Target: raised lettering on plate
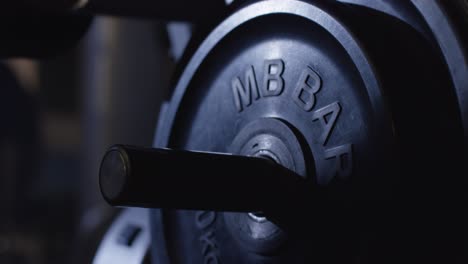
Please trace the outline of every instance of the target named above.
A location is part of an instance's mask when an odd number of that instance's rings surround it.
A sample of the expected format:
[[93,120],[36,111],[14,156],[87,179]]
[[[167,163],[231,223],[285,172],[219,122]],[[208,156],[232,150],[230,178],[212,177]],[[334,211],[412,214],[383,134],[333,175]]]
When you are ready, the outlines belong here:
[[257,83],[253,66],[249,66],[245,74],[245,84],[242,83],[239,77],[235,77],[231,82],[231,86],[234,97],[234,102],[237,109],[240,112],[246,107],[250,105],[254,99],[258,99],[259,95]]
[[320,137],[320,141],[321,141],[323,146],[325,146],[328,140],[335,125],[339,115],[341,111],[341,107],[339,103],[335,102],[315,111],[312,115],[312,120],[314,121],[319,120],[322,125],[323,129],[323,131]]
[[300,78],[292,95],[293,99],[297,105],[303,109],[303,110],[308,112],[312,110],[315,105],[316,101],[316,93],[320,91],[321,85],[321,80],[318,74],[311,69],[312,68],[307,67],[301,74]]
[[284,69],[284,62],[280,59],[276,59],[272,60],[266,60],[264,64],[265,70],[264,68],[263,88],[262,92],[262,96],[266,97],[271,96],[277,96],[281,94],[284,89],[284,80],[282,76]]
[[325,150],[325,159],[334,159],[335,161],[334,177],[339,177],[343,179],[349,177],[352,173],[353,167],[352,144],[347,144],[335,147]]

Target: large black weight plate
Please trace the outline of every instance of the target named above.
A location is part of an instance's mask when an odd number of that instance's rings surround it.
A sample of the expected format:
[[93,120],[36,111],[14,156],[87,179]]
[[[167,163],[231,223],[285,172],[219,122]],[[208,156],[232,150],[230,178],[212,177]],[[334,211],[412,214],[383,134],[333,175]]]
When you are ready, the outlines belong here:
[[[237,138],[261,119],[275,120],[289,128],[289,132],[274,128],[252,132],[254,137],[275,138],[290,147],[280,135],[293,133],[304,154],[305,170],[298,172],[323,186],[329,198],[343,202],[343,210],[327,216],[327,226],[303,228],[309,239],[298,239],[279,233],[269,242],[259,241],[251,229],[252,245],[247,244],[241,232],[251,227],[269,231],[270,226],[258,227],[249,215],[215,212],[154,210],[152,214],[154,263],[302,263],[314,261],[333,263],[341,261],[364,263],[392,263],[409,254],[408,261],[430,260],[434,257],[454,258],[459,251],[452,247],[460,238],[455,232],[460,222],[448,220],[459,215],[441,205],[456,201],[460,192],[452,187],[462,180],[457,172],[461,163],[463,132],[454,92],[450,88],[450,75],[439,56],[435,55],[427,39],[406,24],[382,13],[347,5],[332,3],[311,4],[293,1],[265,1],[248,6],[227,19],[210,34],[195,53],[184,71],[158,130],[155,146],[232,153]],[[435,227],[430,233],[423,233],[435,225],[444,225],[444,232]],[[304,214],[318,213],[314,208],[304,208]],[[383,211],[390,217],[383,219],[377,216]],[[435,199],[434,192],[440,193]],[[383,202],[392,200],[390,205]]]
[[401,1],[397,0],[385,1],[361,0],[339,0],[342,2],[350,3],[362,6],[383,12],[391,16],[393,16],[410,25],[420,32],[429,42],[430,40],[445,62],[449,71],[452,83],[447,89],[454,89],[457,97],[457,102],[463,122],[465,137],[465,143],[468,147],[468,113],[468,32],[466,29],[468,26],[468,2],[465,0],[443,1],[429,1],[421,0]]

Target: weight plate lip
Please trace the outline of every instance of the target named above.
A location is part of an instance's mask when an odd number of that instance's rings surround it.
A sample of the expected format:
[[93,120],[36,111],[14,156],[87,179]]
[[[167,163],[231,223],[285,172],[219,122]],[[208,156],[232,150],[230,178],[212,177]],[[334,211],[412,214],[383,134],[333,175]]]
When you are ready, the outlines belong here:
[[458,101],[458,108],[460,112],[463,124],[466,150],[468,148],[468,64],[468,48],[464,48],[459,34],[454,27],[453,23],[445,11],[442,2],[436,1],[432,1],[412,0],[411,2],[420,13],[431,30],[441,51],[450,73],[457,97]]
[[[154,145],[158,147],[167,146],[180,104],[186,92],[188,86],[203,61],[214,47],[227,35],[239,26],[255,18],[267,15],[276,14],[287,14],[299,16],[319,25],[326,30],[340,43],[356,65],[365,85],[369,100],[373,109],[372,113],[378,113],[379,117],[373,119],[381,122],[378,126],[382,127],[390,125],[385,121],[391,121],[391,115],[387,110],[386,103],[383,99],[383,92],[380,87],[379,82],[374,76],[378,76],[372,64],[363,50],[360,43],[344,24],[320,8],[311,4],[299,1],[270,0],[255,3],[240,10],[232,15],[220,24],[202,43],[189,62],[180,79],[176,87],[168,108],[164,116],[164,128],[158,129],[159,135],[157,135]],[[392,131],[390,127],[388,131]]]
[[[464,131],[465,145],[468,151],[468,54],[468,48],[463,46],[468,44],[463,42],[460,35],[464,29],[462,24],[457,30],[444,5],[456,4],[451,1],[430,1],[422,0],[400,1],[351,0],[340,0],[340,2],[361,6],[376,10],[385,13],[409,24],[426,37],[430,41],[434,43],[436,47],[440,49],[443,58],[449,70],[452,83],[454,86],[458,101],[458,107],[462,120]],[[405,10],[396,10],[397,5]]]
[[430,34],[430,29],[426,26],[422,20],[422,17],[415,17],[419,15],[417,11],[412,7],[412,3],[409,1],[399,1],[391,0],[387,1],[365,0],[338,0],[341,2],[345,3],[377,10],[386,14],[394,17],[406,23],[415,29],[422,34],[431,41],[435,41],[431,33]]

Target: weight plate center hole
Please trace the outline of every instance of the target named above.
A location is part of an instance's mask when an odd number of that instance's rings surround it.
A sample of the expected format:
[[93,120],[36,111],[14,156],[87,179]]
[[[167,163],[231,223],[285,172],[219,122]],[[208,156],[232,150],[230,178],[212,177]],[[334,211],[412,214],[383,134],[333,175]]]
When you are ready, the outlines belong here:
[[[266,159],[272,162],[276,163],[281,164],[278,157],[275,154],[268,150],[263,149],[258,151],[253,155],[253,156]],[[266,216],[262,211],[257,211],[259,212],[252,212],[248,213],[249,218],[259,223],[263,223],[267,221],[269,221],[268,220]],[[255,144],[252,148],[257,148],[259,144]]]

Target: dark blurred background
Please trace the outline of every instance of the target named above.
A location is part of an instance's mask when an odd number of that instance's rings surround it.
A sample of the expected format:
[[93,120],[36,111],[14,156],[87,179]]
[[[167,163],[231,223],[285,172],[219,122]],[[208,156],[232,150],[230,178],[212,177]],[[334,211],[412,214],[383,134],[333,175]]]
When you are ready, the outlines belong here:
[[181,55],[191,31],[190,25],[178,23],[169,24],[142,20],[99,17],[94,19],[89,30],[75,47],[51,58],[36,60],[18,58],[6,60],[0,65],[1,104],[0,161],[0,263],[90,263],[102,235],[117,212],[104,203],[99,192],[97,173],[101,156],[107,147],[115,143],[122,143],[146,146],[152,145],[155,127],[161,103],[168,97],[170,77],[175,63]]

